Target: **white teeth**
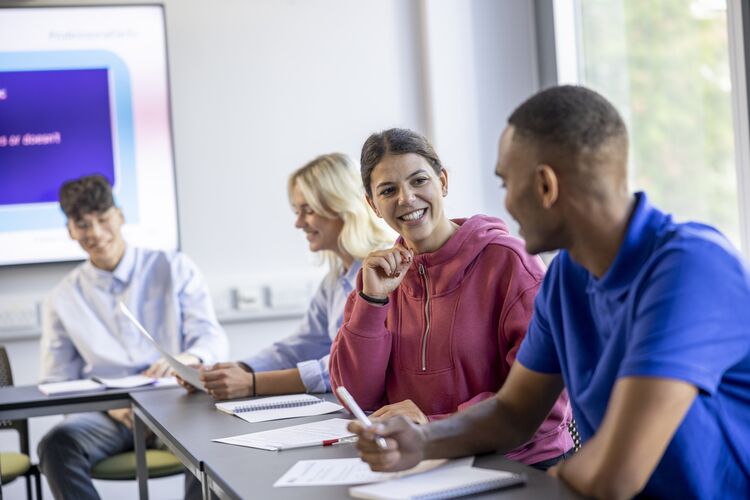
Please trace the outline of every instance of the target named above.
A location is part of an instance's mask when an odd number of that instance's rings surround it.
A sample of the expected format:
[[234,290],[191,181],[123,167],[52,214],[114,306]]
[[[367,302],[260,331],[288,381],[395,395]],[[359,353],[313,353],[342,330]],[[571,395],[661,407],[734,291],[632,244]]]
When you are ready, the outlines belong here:
[[421,209],[402,216],[401,215],[401,219],[408,221],[416,220],[422,217],[423,214],[425,213],[426,209]]

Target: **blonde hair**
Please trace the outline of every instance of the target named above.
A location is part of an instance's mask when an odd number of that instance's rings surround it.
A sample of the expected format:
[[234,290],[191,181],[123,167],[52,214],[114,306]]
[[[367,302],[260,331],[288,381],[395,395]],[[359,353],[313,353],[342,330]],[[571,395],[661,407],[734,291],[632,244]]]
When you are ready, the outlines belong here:
[[[319,156],[295,171],[288,178],[288,195],[291,202],[294,188],[298,187],[306,202],[314,212],[324,217],[343,220],[343,226],[338,238],[339,248],[356,259],[361,260],[374,250],[390,246],[395,239],[395,235],[383,226],[366,204],[364,190],[356,167],[348,156],[341,153],[332,153]],[[331,273],[341,271],[344,267],[341,259],[333,251],[323,251],[323,257],[329,264]]]

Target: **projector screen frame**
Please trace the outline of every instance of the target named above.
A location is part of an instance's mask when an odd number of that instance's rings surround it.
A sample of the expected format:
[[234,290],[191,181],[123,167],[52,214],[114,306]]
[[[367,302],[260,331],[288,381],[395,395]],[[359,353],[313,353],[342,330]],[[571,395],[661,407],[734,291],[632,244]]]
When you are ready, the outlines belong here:
[[[171,180],[171,188],[173,196],[174,212],[174,250],[181,251],[182,247],[180,224],[179,195],[177,184],[176,152],[171,80],[169,38],[167,28],[167,9],[165,4],[156,2],[132,3],[105,3],[93,4],[71,3],[59,3],[51,4],[45,3],[21,5],[11,4],[0,0],[0,12],[10,10],[25,10],[29,11],[45,9],[66,10],[89,10],[115,8],[135,9],[147,7],[160,9],[161,31],[163,37],[164,49],[163,57],[164,61],[165,96],[164,103],[166,107],[166,120],[168,128]],[[77,257],[53,257],[27,261],[0,262],[0,268],[14,268],[18,267],[78,263],[85,261],[89,258],[85,254]],[[127,220],[123,229],[126,230],[128,224]]]

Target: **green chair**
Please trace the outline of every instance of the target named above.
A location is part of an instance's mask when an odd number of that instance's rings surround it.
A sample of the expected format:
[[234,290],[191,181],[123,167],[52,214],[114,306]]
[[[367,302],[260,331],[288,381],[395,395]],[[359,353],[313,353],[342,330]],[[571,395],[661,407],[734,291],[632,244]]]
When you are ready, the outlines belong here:
[[[21,476],[25,477],[26,485],[27,499],[32,500],[31,478],[35,477],[36,495],[37,500],[42,500],[42,494],[40,473],[36,465],[31,463],[29,449],[28,421],[24,419],[11,421],[0,421],[0,429],[12,429],[18,432],[20,453],[14,452],[0,452],[0,467],[1,475],[0,480],[3,486]],[[5,347],[0,345],[0,387],[13,386],[13,381],[9,359]]]
[[[91,477],[95,479],[104,480],[133,480],[137,478],[136,456],[134,451],[131,451],[118,454],[103,460],[94,465],[91,471]],[[146,451],[146,457],[148,473],[148,478],[159,478],[183,473],[185,470],[182,464],[171,452],[157,449],[150,449]]]

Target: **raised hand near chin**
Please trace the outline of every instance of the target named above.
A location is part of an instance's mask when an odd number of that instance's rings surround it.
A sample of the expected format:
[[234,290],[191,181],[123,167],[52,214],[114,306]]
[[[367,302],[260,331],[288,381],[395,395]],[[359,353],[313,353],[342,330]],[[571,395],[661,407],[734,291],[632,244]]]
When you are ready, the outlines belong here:
[[369,254],[364,260],[362,265],[363,293],[368,296],[378,299],[384,299],[399,286],[409,268],[413,262],[413,255],[412,251],[400,245],[396,245],[390,249],[375,251]]

